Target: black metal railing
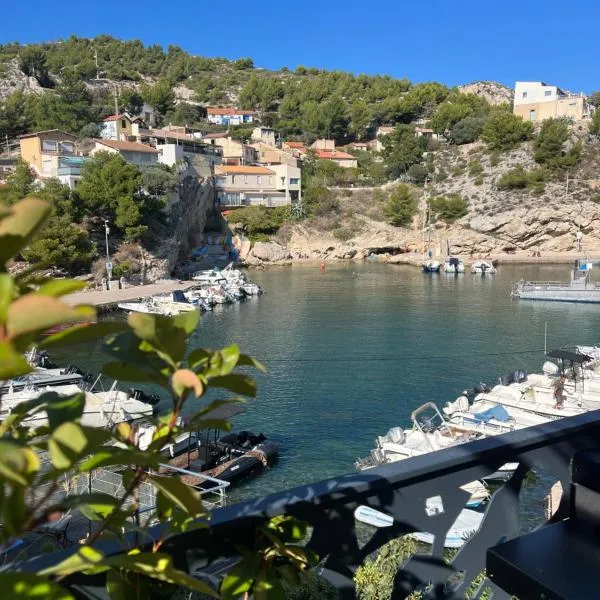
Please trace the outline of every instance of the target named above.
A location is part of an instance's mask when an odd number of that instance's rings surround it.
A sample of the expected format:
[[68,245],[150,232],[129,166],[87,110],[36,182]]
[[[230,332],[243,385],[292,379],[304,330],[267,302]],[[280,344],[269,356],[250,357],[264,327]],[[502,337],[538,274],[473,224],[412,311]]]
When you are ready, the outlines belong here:
[[[485,568],[486,549],[520,535],[520,491],[529,471],[542,471],[551,478],[561,481],[564,492],[560,505],[552,520],[562,519],[568,514],[571,459],[577,452],[600,449],[600,411],[594,411],[408,459],[376,468],[310,484],[216,510],[212,514],[211,527],[173,536],[160,549],[172,555],[175,566],[198,577],[210,578],[226,569],[236,555],[235,545],[253,546],[257,525],[274,516],[288,514],[307,521],[312,526],[308,544],[321,558],[320,574],[339,590],[341,599],[355,598],[353,574],[366,558],[389,541],[414,531],[428,531],[436,537],[430,553],[414,554],[396,574],[392,598],[404,598],[414,590],[421,589],[424,598],[462,598]],[[504,463],[520,463],[512,476],[493,493],[479,529],[449,561],[444,558],[444,542],[447,532],[465,506],[469,495],[460,486],[496,472]],[[354,512],[361,504],[393,516],[393,526],[372,530],[370,537],[358,536]],[[74,575],[62,581],[80,598],[103,597],[104,576]],[[74,548],[40,557],[14,567],[36,572],[65,558]],[[472,598],[508,599],[510,595],[485,578]],[[429,498],[441,499],[442,511],[429,515],[425,509]],[[106,554],[123,552],[121,544],[106,542],[99,545]],[[148,530],[148,537],[140,541],[149,545],[151,540],[160,538],[163,529],[158,526]],[[125,544],[135,543],[132,536]]]

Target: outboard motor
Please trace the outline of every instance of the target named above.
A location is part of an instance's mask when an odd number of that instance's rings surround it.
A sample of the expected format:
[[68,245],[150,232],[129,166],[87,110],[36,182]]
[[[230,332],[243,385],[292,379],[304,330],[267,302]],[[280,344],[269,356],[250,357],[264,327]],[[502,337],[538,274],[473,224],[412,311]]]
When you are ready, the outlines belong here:
[[[473,389],[474,394],[477,395],[482,393],[486,393],[490,392],[490,388],[487,384],[483,382],[480,382],[474,386]],[[469,397],[467,393],[467,397]]]

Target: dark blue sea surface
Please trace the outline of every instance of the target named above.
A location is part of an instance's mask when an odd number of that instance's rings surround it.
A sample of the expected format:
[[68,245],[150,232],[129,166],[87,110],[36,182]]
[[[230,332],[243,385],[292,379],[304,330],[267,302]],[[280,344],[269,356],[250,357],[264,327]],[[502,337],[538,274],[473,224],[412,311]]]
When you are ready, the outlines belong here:
[[[410,411],[430,400],[442,405],[479,381],[495,382],[499,376],[517,368],[540,372],[544,359],[544,330],[547,322],[548,349],[564,345],[591,344],[600,339],[600,306],[510,300],[511,282],[521,279],[568,280],[569,267],[501,265],[496,276],[425,274],[412,267],[364,263],[327,266],[326,270],[303,266],[249,272],[250,277],[266,289],[266,295],[207,313],[192,338],[192,345],[217,348],[236,341],[243,351],[263,361],[269,373],[258,376],[259,396],[247,404],[247,413],[236,419],[236,429],[253,429],[277,440],[281,445],[280,461],[269,471],[232,491],[232,499],[247,498],[350,472],[357,457],[368,454],[376,437],[395,425],[410,426]],[[97,345],[56,357],[90,370],[99,368],[103,358]]]

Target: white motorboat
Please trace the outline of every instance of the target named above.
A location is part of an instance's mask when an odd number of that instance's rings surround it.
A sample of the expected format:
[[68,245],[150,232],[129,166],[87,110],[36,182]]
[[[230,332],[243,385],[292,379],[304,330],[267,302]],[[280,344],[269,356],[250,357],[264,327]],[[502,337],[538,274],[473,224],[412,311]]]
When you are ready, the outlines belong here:
[[221,271],[217,269],[213,269],[211,270],[203,271],[199,271],[193,274],[191,278],[192,280],[197,282],[199,285],[210,286],[222,285],[227,283],[227,279],[223,275]]
[[[489,436],[509,432],[513,430],[510,424],[471,423],[463,419],[453,422],[445,419],[434,403],[429,402],[416,409],[411,415],[413,430],[403,430],[398,427],[394,427],[384,436],[379,436],[376,441],[377,446],[371,456],[372,465],[388,463],[452,447]],[[490,480],[504,479],[517,469],[517,463],[507,463],[485,478]],[[358,460],[355,466],[360,469],[365,461]],[[429,417],[423,416],[426,411],[433,411],[433,415]]]
[[440,273],[441,264],[439,261],[432,259],[423,261],[422,266],[423,272],[428,273]]
[[491,262],[484,260],[476,260],[471,266],[471,273],[476,274],[483,275],[495,275],[497,271]]
[[[444,544],[444,548],[460,548],[480,527],[484,517],[483,513],[466,508],[461,511],[455,521],[447,532]],[[354,515],[357,521],[378,528],[391,527],[394,523],[394,518],[387,514],[367,506],[361,505],[355,510]],[[431,498],[426,501],[425,512],[431,517],[444,512],[443,505],[441,498]],[[434,543],[434,535],[427,532],[416,532],[409,535],[414,539],[430,545]]]
[[454,274],[460,274],[465,272],[465,268],[464,261],[458,257],[448,256],[445,260],[443,270],[445,273]]
[[[0,420],[5,418],[21,403],[37,398],[47,392],[54,392],[60,396],[69,396],[78,393],[85,393],[85,405],[81,420],[82,424],[95,427],[107,428],[121,422],[151,417],[154,410],[152,405],[134,398],[128,393],[117,389],[115,381],[108,391],[87,391],[74,384],[61,386],[28,388],[15,392],[3,394],[0,400]],[[25,420],[22,425],[29,427],[37,427],[49,424],[46,413],[42,411]]]
[[127,302],[118,304],[119,309],[129,312],[135,312],[168,316],[173,316],[198,309],[198,307],[189,301],[181,290],[176,290],[170,295],[161,295],[153,296],[137,302]]
[[263,292],[259,285],[251,282],[247,282],[240,285],[240,290],[245,294],[249,296],[259,295],[263,293]]

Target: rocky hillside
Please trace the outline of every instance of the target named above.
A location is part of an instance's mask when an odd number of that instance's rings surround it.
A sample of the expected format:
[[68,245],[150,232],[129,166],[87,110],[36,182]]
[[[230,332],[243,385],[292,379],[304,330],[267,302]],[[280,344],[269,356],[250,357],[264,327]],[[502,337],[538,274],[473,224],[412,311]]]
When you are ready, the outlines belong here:
[[286,224],[273,239],[278,244],[259,244],[258,253],[248,252],[247,260],[251,264],[297,260],[333,260],[365,258],[371,254],[382,255],[389,261],[401,261],[406,251],[421,252],[423,247],[422,227],[428,199],[456,194],[468,202],[468,214],[449,225],[440,220],[433,224],[431,236],[433,253],[444,256],[448,243],[454,253],[462,255],[529,256],[538,251],[545,255],[575,251],[575,233],[580,227],[583,234],[583,250],[600,256],[600,141],[587,141],[585,130],[576,126],[571,129],[570,145],[583,140],[583,151],[579,164],[569,172],[568,191],[566,177],[562,174],[553,175],[534,189],[500,189],[497,184],[506,173],[522,166],[526,172],[540,167],[533,159],[533,142],[522,143],[518,148],[499,155],[488,152],[482,142],[459,146],[445,145],[435,153],[435,180],[426,187],[411,185],[412,192],[418,200],[419,209],[409,228],[393,227],[386,222],[383,207],[398,182],[377,188],[359,189],[330,189],[339,206],[335,212],[299,223]]
[[472,94],[482,97],[489,103],[493,105],[499,105],[505,103],[512,103],[514,94],[512,90],[503,85],[496,82],[486,81],[480,81],[463,85],[458,88],[461,93]]

